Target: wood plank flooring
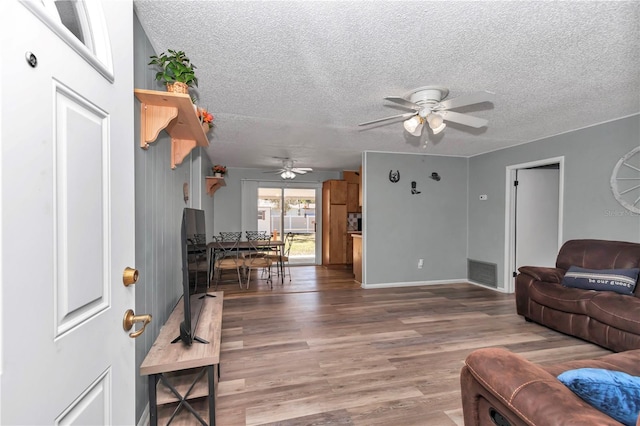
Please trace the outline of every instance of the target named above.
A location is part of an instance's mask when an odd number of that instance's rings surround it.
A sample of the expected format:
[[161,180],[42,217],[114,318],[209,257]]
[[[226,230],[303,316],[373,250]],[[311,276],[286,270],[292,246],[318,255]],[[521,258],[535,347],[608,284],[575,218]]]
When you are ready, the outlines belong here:
[[222,335],[221,372],[217,402],[217,425],[438,425],[462,425],[459,373],[466,356],[476,348],[498,345],[519,353],[536,362],[545,363],[597,356],[610,352],[599,347],[525,321],[516,315],[513,295],[507,295],[466,283],[386,289],[364,290],[353,281],[350,271],[325,269],[321,267],[293,267],[291,282],[274,282],[273,290],[257,275],[252,277],[250,290],[240,290],[237,283],[220,285],[218,289],[225,292]]

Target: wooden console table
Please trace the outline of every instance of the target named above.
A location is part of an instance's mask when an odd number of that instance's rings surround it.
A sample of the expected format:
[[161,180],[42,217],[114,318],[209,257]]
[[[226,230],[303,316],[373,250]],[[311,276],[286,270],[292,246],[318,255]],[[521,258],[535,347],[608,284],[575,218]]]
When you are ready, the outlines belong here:
[[[219,375],[220,350],[223,296],[223,292],[209,292],[205,298],[195,334],[210,343],[205,344],[195,341],[189,347],[180,342],[171,343],[179,334],[179,327],[184,318],[183,304],[181,299],[161,330],[158,337],[140,367],[140,375],[148,375],[148,383],[150,407],[150,426],[156,426],[159,418],[162,424],[192,424],[196,421],[203,425],[207,425],[203,418],[208,410],[209,426],[215,425],[215,397]],[[208,403],[203,410],[196,410],[200,404],[191,404],[192,400],[206,398]],[[208,378],[204,381],[205,373]]]

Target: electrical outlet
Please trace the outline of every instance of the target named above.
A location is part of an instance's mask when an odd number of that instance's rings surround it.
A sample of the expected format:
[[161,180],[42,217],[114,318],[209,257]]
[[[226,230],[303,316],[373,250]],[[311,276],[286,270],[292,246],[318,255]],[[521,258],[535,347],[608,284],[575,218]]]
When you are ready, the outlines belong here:
[[488,196],[485,194],[481,195],[479,197],[480,200],[484,200],[483,201],[488,199]]
[[423,260],[422,258],[418,260],[418,269],[422,269],[423,268],[424,258]]

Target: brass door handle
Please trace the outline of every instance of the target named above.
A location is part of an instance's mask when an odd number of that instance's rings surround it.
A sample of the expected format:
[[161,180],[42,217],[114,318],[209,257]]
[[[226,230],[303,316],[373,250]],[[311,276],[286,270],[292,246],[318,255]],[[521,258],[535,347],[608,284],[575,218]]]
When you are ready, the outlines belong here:
[[137,269],[129,267],[126,267],[123,273],[123,283],[125,287],[129,287],[128,286],[136,283],[138,279],[139,274]]
[[151,314],[135,315],[133,310],[129,309],[125,313],[123,320],[123,327],[125,331],[129,331],[133,327],[133,323],[142,322],[143,324],[142,328],[129,334],[130,338],[136,338],[141,335],[144,331],[147,325],[151,322],[152,318]]

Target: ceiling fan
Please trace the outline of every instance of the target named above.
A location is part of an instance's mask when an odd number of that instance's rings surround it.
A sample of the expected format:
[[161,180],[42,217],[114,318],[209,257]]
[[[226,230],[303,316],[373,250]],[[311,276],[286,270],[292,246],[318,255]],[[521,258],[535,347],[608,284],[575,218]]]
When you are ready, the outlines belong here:
[[445,121],[456,123],[477,128],[483,127],[488,124],[488,120],[449,110],[484,102],[492,102],[496,94],[488,91],[477,92],[450,99],[445,99],[450,92],[447,88],[436,86],[425,86],[413,90],[401,97],[397,96],[389,96],[384,99],[398,104],[414,111],[362,123],[358,126],[363,126],[399,118],[406,119],[403,124],[405,129],[414,136],[420,136],[422,132],[425,121],[434,135],[440,133],[446,126]]
[[302,175],[313,171],[313,168],[308,168],[294,167],[294,161],[288,158],[282,158],[274,157],[282,160],[283,166],[281,169],[270,171],[264,173],[271,173],[280,174],[281,179],[294,179],[298,173]]

